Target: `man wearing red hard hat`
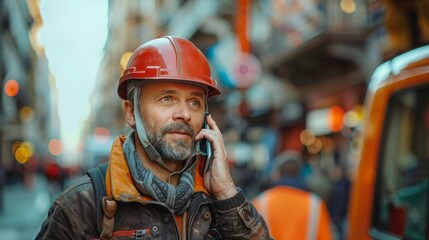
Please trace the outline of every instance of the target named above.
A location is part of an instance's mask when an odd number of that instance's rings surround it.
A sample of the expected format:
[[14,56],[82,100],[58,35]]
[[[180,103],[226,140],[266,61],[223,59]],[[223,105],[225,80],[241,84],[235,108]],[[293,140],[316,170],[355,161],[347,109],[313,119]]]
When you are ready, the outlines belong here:
[[221,93],[211,75],[210,68],[207,60],[200,50],[188,40],[177,37],[165,36],[145,43],[134,51],[119,81],[118,90],[119,97],[124,100],[124,111],[126,120],[133,130],[128,136],[118,136],[113,144],[108,164],[92,170],[63,192],[55,201],[36,239],[223,239],[269,239],[267,227],[261,216],[235,185],[228,168],[226,148],[223,141],[222,134],[216,123],[207,112],[207,98]]

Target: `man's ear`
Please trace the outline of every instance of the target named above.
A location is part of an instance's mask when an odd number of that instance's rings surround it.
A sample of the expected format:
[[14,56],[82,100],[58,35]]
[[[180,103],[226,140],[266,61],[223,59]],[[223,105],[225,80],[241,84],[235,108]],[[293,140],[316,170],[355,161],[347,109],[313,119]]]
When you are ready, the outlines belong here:
[[124,103],[124,112],[127,123],[132,127],[136,126],[135,125],[134,110],[133,104],[130,101],[126,100]]

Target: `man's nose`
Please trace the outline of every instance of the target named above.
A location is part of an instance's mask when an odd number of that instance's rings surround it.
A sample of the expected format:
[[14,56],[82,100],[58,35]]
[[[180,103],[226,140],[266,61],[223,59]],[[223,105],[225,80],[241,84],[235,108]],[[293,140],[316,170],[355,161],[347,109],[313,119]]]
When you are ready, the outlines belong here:
[[175,110],[174,114],[173,115],[174,120],[178,120],[189,121],[191,116],[189,108],[186,103],[180,103]]

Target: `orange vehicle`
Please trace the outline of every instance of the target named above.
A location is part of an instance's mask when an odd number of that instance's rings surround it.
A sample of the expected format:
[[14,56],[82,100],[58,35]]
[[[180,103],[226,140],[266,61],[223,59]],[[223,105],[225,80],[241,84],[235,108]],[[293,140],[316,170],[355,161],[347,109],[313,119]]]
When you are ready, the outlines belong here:
[[363,134],[363,142],[359,165],[353,184],[349,209],[347,239],[351,240],[378,239],[428,239],[429,190],[429,44],[395,57],[380,65],[374,72],[370,81],[365,102],[365,124]]

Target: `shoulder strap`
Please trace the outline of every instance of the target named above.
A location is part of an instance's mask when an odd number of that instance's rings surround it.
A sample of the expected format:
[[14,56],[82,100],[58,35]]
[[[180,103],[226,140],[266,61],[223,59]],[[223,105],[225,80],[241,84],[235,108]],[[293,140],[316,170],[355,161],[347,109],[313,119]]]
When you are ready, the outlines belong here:
[[95,207],[96,205],[95,213],[97,224],[97,228],[98,232],[101,232],[102,228],[102,221],[103,217],[102,202],[103,197],[106,195],[105,184],[105,179],[107,170],[108,162],[107,162],[88,170],[87,173],[91,179],[92,181],[93,186],[95,195]]

